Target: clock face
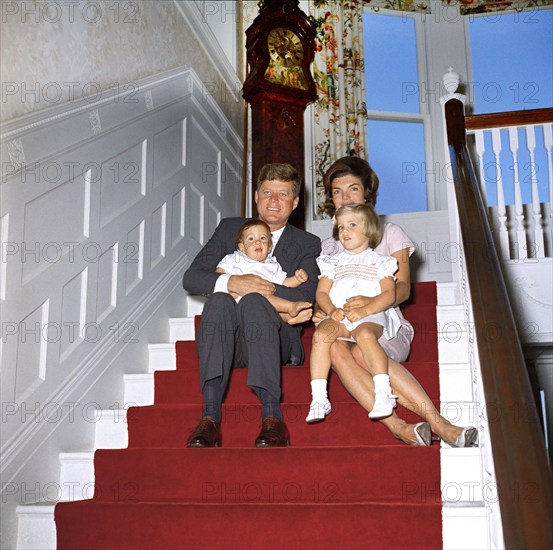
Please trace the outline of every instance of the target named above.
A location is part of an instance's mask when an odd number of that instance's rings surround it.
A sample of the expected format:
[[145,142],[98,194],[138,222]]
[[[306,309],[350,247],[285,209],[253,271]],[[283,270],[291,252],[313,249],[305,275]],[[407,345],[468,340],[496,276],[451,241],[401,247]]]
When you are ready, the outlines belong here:
[[265,79],[266,81],[294,88],[307,89],[307,84],[302,66],[303,55],[303,46],[298,36],[289,29],[281,27],[270,30],[267,41],[270,57],[270,61],[265,73]]

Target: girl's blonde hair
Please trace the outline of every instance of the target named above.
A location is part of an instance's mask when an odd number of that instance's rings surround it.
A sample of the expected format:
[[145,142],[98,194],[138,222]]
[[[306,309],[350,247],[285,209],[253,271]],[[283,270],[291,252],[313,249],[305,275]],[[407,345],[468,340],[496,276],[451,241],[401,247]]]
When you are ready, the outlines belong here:
[[369,247],[374,249],[382,241],[382,224],[380,219],[373,206],[367,203],[368,204],[353,204],[343,206],[336,211],[335,216],[335,223],[333,229],[333,238],[338,241],[338,219],[343,215],[350,212],[356,215],[359,219],[363,221],[363,234],[369,238]]

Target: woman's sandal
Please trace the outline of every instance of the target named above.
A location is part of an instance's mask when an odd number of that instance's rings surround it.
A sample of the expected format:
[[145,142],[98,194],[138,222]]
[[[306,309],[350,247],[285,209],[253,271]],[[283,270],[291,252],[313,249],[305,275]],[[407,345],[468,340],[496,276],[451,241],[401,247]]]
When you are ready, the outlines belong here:
[[457,437],[455,441],[451,443],[446,442],[452,447],[461,448],[469,447],[478,446],[477,437],[478,439],[478,431],[476,427],[467,427],[462,430],[461,434]]
[[415,425],[414,429],[414,433],[417,440],[416,443],[412,443],[413,446],[430,446],[432,442],[432,436],[430,426],[428,422],[420,422]]

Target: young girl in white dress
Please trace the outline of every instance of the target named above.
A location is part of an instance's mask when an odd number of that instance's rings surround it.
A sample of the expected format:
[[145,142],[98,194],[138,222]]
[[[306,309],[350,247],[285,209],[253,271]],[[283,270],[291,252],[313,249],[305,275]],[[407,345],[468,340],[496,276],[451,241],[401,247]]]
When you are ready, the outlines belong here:
[[[306,421],[312,423],[323,420],[331,411],[331,405],[327,395],[327,380],[331,365],[330,347],[338,339],[354,340],[361,350],[366,363],[374,366],[375,404],[369,414],[370,418],[382,418],[390,415],[396,404],[396,397],[392,393],[388,373],[388,357],[377,340],[383,335],[388,339],[393,339],[401,325],[401,321],[393,307],[396,299],[396,286],[394,274],[399,268],[395,257],[378,255],[373,249],[380,243],[382,235],[382,225],[372,206],[368,204],[342,206],[336,213],[334,237],[340,240],[345,251],[333,256],[321,255],[317,261],[321,273],[316,294],[316,301],[327,316],[317,327],[313,339],[310,364],[312,401]],[[359,295],[374,297],[369,306],[344,312],[343,307],[347,298]]]
[[[239,275],[252,274],[257,275],[271,282],[291,288],[296,287],[308,280],[308,276],[304,269],[297,269],[293,276],[288,277],[275,257],[269,255],[272,249],[272,235],[269,226],[263,221],[256,219],[249,219],[241,226],[236,239],[238,249],[234,252],[225,256],[218,264],[216,271],[220,273],[226,273],[232,275]],[[286,314],[293,318],[297,318],[301,314],[302,321],[308,321],[311,315],[303,313],[311,309],[312,304],[308,302],[294,302],[272,295],[266,297],[279,314]],[[242,297],[231,293],[237,302]]]

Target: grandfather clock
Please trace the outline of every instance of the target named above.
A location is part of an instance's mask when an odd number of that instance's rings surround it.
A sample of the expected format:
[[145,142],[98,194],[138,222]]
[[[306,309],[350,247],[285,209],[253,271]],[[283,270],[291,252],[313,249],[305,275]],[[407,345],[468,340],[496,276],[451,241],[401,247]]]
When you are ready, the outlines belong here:
[[[249,73],[243,86],[243,97],[252,107],[252,172],[254,193],[258,174],[263,164],[275,162],[290,163],[298,170],[302,178],[302,185],[299,204],[290,218],[290,223],[303,229],[305,225],[304,140],[303,116],[306,106],[315,100],[317,93],[310,69],[310,64],[313,59],[315,30],[309,19],[299,8],[298,0],[261,0],[258,15],[246,32],[247,39],[246,44]],[[253,216],[257,213],[253,202]]]

